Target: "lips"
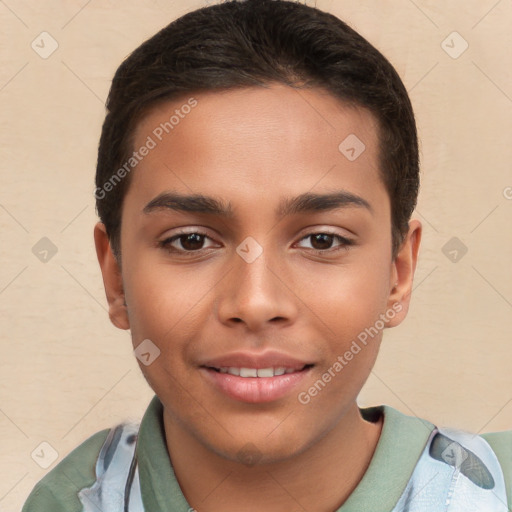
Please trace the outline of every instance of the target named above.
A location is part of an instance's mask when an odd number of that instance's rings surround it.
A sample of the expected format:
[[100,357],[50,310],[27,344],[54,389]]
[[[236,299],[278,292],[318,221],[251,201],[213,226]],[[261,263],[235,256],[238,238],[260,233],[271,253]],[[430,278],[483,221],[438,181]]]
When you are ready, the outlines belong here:
[[269,351],[261,354],[251,353],[234,353],[204,361],[200,366],[201,374],[221,393],[233,399],[244,402],[253,403],[271,402],[287,395],[307,376],[314,364],[279,352]]

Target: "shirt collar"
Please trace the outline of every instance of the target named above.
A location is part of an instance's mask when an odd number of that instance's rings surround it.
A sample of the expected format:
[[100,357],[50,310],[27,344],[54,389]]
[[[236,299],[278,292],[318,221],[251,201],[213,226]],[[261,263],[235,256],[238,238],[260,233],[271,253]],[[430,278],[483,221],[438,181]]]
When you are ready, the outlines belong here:
[[[395,506],[403,491],[425,446],[434,425],[426,420],[406,415],[387,405],[360,408],[363,418],[369,421],[375,421],[382,413],[384,417],[381,434],[368,468],[360,482],[346,501],[336,512],[347,512],[357,510],[390,510]],[[182,492],[175,475],[167,449],[163,418],[163,405],[156,394],[151,401],[141,421],[136,449],[139,467],[139,475],[144,508],[153,512],[187,512],[191,509]]]

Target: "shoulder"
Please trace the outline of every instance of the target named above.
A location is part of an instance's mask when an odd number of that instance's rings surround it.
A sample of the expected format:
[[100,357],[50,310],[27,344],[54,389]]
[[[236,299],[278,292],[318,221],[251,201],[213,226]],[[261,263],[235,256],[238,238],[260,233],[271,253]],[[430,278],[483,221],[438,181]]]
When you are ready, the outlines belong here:
[[63,460],[37,483],[29,495],[23,507],[22,512],[79,512],[83,509],[76,493],[82,488],[91,486],[96,481],[95,466],[98,455],[111,429],[108,428],[98,432],[87,439],[66,456]]
[[512,430],[507,430],[509,431],[496,432],[481,434],[480,436],[488,442],[496,455],[504,473],[507,494],[510,504],[512,504]]
[[480,437],[484,438],[491,446],[497,455],[499,459],[504,461],[510,463],[512,462],[512,429],[507,431],[486,433],[480,435]]

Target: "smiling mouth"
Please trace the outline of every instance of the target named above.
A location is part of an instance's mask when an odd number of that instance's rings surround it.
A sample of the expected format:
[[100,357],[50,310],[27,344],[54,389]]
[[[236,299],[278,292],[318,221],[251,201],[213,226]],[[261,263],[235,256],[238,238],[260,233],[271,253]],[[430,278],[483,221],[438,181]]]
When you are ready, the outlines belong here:
[[[224,361],[215,362],[215,366],[211,366],[212,363],[200,366],[201,373],[208,382],[213,385],[215,389],[231,399],[247,403],[265,403],[272,402],[290,395],[296,387],[308,377],[314,364],[307,364],[297,361],[291,361],[285,362],[282,357],[280,362],[276,361],[272,367],[270,362],[245,362],[246,366],[220,366]],[[226,363],[237,364],[235,361],[226,361]],[[238,364],[244,364],[241,360]]]
[[314,366],[313,364],[306,364],[302,366],[294,368],[278,367],[259,368],[235,367],[214,367],[206,366],[204,367],[222,374],[229,374],[235,376],[246,378],[252,378],[256,377],[261,378],[268,378],[302,372]]

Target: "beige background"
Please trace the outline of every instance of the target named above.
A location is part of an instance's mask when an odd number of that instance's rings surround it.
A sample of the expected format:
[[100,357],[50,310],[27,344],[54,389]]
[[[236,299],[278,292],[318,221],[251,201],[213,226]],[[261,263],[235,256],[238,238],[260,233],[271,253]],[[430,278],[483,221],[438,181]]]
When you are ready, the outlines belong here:
[[[183,13],[203,5],[205,1],[77,1],[0,0],[0,106],[1,110],[0,265],[0,511],[17,512],[34,484],[63,457],[92,434],[125,419],[139,419],[153,394],[139,370],[127,332],[119,331],[109,323],[102,283],[93,245],[92,230],[95,220],[93,182],[97,146],[110,80],[121,60],[145,39]],[[394,63],[411,94],[422,142],[422,187],[416,217],[424,222],[424,236],[410,316],[402,326],[386,332],[379,361],[361,395],[360,405],[385,403],[440,424],[481,432],[512,428],[512,331],[512,61],[512,2],[508,0],[454,0],[444,3],[432,0],[318,0],[318,6],[339,16],[370,40]],[[41,468],[30,455],[43,442],[49,443],[60,457],[47,469]],[[30,45],[45,30],[58,42],[58,49],[45,60]],[[441,43],[455,30],[470,46],[456,59],[447,54]],[[42,237],[48,237],[59,251],[47,262],[40,262],[31,249]],[[455,263],[441,249],[456,236],[469,251]],[[463,48],[463,41],[452,35],[446,40],[452,54]]]

